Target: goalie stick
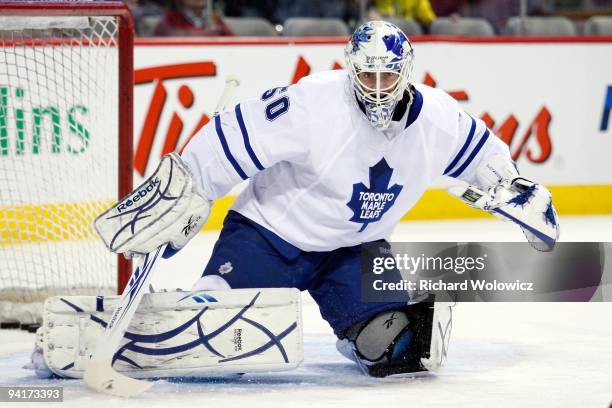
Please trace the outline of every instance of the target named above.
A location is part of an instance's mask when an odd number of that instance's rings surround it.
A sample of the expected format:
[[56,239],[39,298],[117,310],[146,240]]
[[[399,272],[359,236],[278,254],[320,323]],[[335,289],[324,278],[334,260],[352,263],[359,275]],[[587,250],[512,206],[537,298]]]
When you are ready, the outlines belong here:
[[[128,284],[122,294],[121,299],[112,316],[88,364],[84,374],[84,380],[87,385],[99,392],[122,397],[131,397],[139,395],[151,387],[154,383],[133,379],[117,372],[112,368],[113,358],[146,290],[157,266],[159,258],[163,257],[168,244],[163,244],[153,251],[138,259],[136,268]],[[225,86],[214,113],[216,115],[225,108],[234,90],[240,84],[236,76],[226,76]]]

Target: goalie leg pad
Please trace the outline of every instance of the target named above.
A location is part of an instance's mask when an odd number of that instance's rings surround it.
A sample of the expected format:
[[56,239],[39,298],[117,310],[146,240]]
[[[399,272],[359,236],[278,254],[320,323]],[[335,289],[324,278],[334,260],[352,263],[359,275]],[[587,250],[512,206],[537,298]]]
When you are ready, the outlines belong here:
[[[303,359],[302,325],[300,291],[290,288],[267,288],[218,291],[174,292],[146,294],[135,315],[114,358],[113,369],[134,378],[187,377],[204,377],[220,374],[289,370],[298,366]],[[46,365],[51,372],[62,377],[81,378],[98,339],[103,330],[119,297],[68,296],[49,298],[45,303],[44,322],[37,334],[37,346],[42,352]],[[40,362],[33,361],[36,371],[45,372]]]
[[401,310],[392,310],[383,312],[366,321],[351,327],[337,343],[337,348],[343,355],[356,362],[365,374],[376,377],[411,375],[415,373],[426,371],[436,371],[445,364],[452,325],[451,306],[443,302],[433,303],[433,296],[428,300],[407,306]]

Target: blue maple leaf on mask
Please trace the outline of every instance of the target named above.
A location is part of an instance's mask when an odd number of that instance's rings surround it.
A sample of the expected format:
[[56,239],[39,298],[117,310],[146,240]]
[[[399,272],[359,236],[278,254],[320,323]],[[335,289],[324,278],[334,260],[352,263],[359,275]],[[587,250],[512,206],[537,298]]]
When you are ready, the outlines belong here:
[[369,168],[369,188],[361,182],[353,185],[353,192],[350,201],[346,204],[353,212],[353,216],[350,221],[363,224],[359,232],[363,232],[369,223],[379,221],[382,217],[393,205],[403,186],[396,184],[389,188],[389,182],[393,173],[393,170],[383,157],[377,164]]
[[362,44],[371,40],[371,35],[373,34],[373,30],[370,26],[366,26],[361,29],[355,32],[352,37],[353,44],[352,53],[355,53],[359,50],[361,42]]
[[403,57],[403,43],[407,40],[403,36],[392,34],[386,35],[382,38],[387,50],[392,52],[398,57]]

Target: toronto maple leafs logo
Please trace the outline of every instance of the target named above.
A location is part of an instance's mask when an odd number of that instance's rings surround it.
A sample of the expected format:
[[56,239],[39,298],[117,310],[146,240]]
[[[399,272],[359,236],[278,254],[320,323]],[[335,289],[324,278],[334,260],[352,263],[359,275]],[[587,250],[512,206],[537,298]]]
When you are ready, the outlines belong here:
[[363,224],[359,232],[363,232],[369,223],[379,221],[386,212],[391,208],[401,191],[403,186],[396,184],[390,187],[389,184],[393,171],[383,157],[379,162],[369,169],[369,188],[361,182],[353,185],[353,191],[351,199],[347,204],[354,214],[350,221]]
[[408,40],[403,33],[400,32],[396,34],[389,34],[385,35],[382,39],[386,47],[387,51],[390,51],[397,56],[392,60],[395,61],[401,59],[404,57],[406,45],[404,44],[408,44]]
[[352,46],[353,44],[352,53],[355,54],[360,48],[360,44],[369,41],[374,31],[370,25],[366,24],[356,30],[352,37]]
[[232,263],[228,261],[220,266],[218,270],[219,273],[223,275],[224,274],[230,273],[233,269],[233,267]]

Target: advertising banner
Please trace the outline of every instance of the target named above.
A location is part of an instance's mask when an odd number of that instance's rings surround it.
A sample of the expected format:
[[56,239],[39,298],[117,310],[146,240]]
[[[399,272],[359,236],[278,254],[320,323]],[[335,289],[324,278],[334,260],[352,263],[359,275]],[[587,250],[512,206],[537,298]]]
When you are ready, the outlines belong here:
[[[445,90],[469,113],[484,120],[492,131],[509,145],[511,153],[523,175],[551,187],[560,214],[612,214],[612,163],[607,157],[612,149],[612,76],[612,42],[565,42],[517,42],[510,41],[414,41],[416,59],[412,80]],[[294,83],[310,73],[344,67],[343,39],[303,39],[298,41],[272,40],[261,42],[230,40],[186,41],[172,40],[144,40],[137,43],[135,54],[136,81],[135,96],[135,182],[151,171],[164,153],[181,148],[192,135],[209,120],[224,86],[224,79],[229,73],[238,76],[242,85],[234,92],[232,105],[247,98],[257,97],[267,89]],[[407,217],[419,219],[475,217],[483,215],[446,196],[441,188],[449,184],[450,180],[441,178]],[[218,210],[229,205],[232,197],[219,201]],[[233,196],[241,190],[240,186],[232,191]]]

